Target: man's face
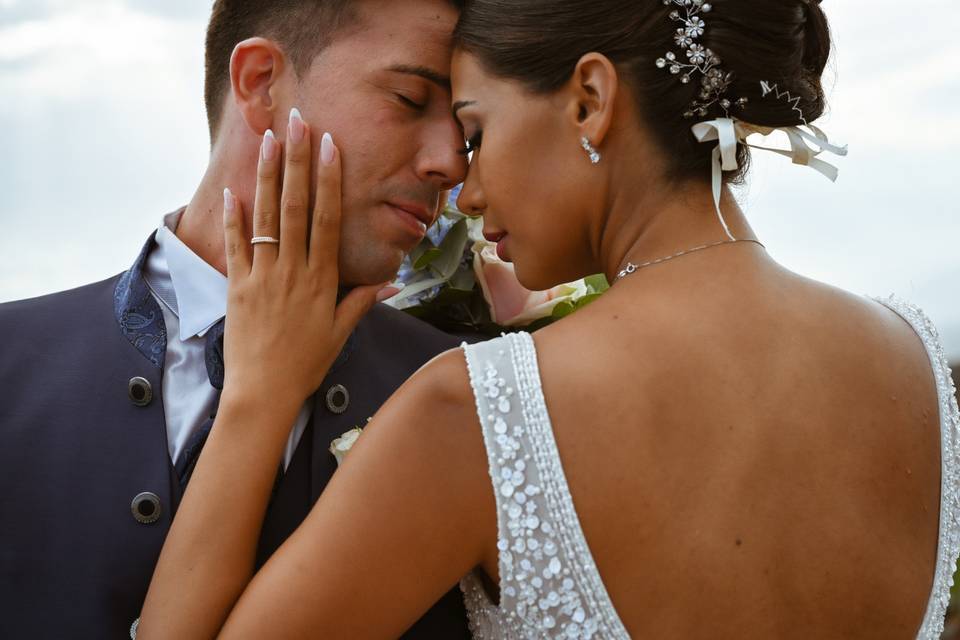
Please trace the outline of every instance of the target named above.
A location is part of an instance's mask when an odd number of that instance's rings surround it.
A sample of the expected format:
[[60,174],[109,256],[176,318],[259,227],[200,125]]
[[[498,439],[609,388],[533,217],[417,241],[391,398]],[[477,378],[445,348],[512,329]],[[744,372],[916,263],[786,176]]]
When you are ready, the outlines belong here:
[[375,284],[393,279],[404,257],[422,240],[426,228],[437,216],[439,194],[462,181],[467,168],[462,134],[450,112],[451,36],[458,14],[447,0],[368,0],[356,3],[360,15],[356,25],[343,28],[300,80],[292,106],[298,106],[312,129],[316,149],[322,132],[330,131],[343,154],[343,204],[340,276],[343,285]]

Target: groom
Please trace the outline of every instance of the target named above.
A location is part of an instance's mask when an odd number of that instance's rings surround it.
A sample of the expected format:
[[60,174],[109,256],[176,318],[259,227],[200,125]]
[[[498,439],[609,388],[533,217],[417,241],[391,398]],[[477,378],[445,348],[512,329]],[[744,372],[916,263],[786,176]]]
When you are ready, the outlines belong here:
[[[44,298],[0,305],[0,531],[0,638],[123,638],[139,614],[157,557],[216,412],[223,377],[222,322],[227,302],[222,227],[222,190],[230,186],[251,216],[260,141],[268,128],[282,140],[301,114],[317,135],[330,130],[344,153],[344,201],[340,269],[343,286],[389,281],[437,214],[439,194],[460,182],[466,172],[462,136],[449,112],[450,37],[458,14],[451,0],[216,0],[207,36],[205,97],[212,141],[210,165],[189,205],[165,217],[128,271],[106,281]],[[257,563],[262,565],[303,519],[336,470],[330,442],[355,426],[362,426],[401,383],[432,356],[457,344],[453,338],[380,304],[359,325],[321,387],[305,405],[291,433],[262,533]],[[460,591],[452,588],[404,637],[414,638],[469,638]]]

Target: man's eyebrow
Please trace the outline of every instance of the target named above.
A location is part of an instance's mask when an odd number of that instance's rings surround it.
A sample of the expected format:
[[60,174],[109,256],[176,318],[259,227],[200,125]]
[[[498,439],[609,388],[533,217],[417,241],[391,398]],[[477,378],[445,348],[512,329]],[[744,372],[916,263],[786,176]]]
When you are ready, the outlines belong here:
[[402,65],[396,65],[388,68],[390,71],[418,76],[434,83],[447,91],[451,91],[451,82],[450,78],[434,70],[424,66]]

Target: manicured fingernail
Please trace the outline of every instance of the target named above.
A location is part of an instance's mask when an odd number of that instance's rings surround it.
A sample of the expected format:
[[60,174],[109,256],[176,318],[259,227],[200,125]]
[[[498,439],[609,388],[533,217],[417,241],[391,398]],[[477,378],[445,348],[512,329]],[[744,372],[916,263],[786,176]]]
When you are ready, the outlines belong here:
[[400,281],[396,283],[393,283],[385,287],[379,291],[376,298],[377,302],[383,302],[399,294],[404,289],[406,285]]
[[233,194],[229,188],[225,188],[223,193],[224,201],[224,216],[226,217],[233,213],[235,209],[235,200]]
[[334,160],[335,150],[333,139],[330,133],[324,133],[321,142],[321,161],[324,165],[328,165],[332,164]]
[[289,136],[291,143],[298,144],[303,140],[305,133],[305,126],[300,111],[296,108],[292,108],[290,112],[289,121]]
[[264,134],[262,146],[262,156],[265,161],[272,161],[276,158],[278,150],[278,143],[272,130],[268,129]]

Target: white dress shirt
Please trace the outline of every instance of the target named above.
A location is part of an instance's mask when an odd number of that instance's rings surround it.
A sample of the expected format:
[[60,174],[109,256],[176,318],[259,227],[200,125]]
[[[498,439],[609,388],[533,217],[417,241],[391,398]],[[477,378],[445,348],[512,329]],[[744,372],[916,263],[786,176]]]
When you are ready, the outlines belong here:
[[[205,359],[206,333],[225,316],[227,300],[227,278],[192,252],[175,234],[183,209],[165,217],[156,234],[156,246],[147,259],[144,271],[145,280],[161,307],[167,331],[167,340],[162,389],[170,461],[175,464],[191,437],[216,409],[218,392],[209,382]],[[284,453],[284,470],[288,467],[311,415],[311,402],[306,402],[294,425]]]

